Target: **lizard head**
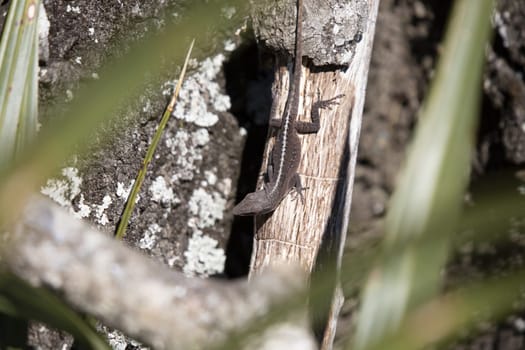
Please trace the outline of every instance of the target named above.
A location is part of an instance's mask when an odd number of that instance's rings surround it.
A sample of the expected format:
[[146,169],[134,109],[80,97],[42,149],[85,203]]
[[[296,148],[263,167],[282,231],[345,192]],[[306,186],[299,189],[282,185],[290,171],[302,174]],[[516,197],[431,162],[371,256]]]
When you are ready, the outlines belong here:
[[247,194],[245,198],[233,208],[233,214],[240,216],[252,216],[264,214],[271,212],[274,208],[269,200],[265,190],[258,191]]

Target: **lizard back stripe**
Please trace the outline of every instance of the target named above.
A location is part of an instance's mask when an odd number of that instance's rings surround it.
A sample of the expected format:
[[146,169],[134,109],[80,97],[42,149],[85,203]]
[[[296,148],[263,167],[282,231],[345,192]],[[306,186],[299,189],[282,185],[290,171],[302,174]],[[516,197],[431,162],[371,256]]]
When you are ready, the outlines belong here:
[[290,120],[293,116],[288,112],[286,116],[285,116],[283,129],[282,132],[283,137],[281,145],[281,149],[277,174],[277,177],[273,187],[270,192],[270,197],[275,192],[278,187],[282,177],[285,156],[287,147],[288,133],[289,126]]
[[295,57],[293,69],[293,75],[290,75],[289,80],[288,103],[287,107],[285,107],[284,124],[282,131],[282,136],[279,163],[277,177],[273,187],[270,191],[269,196],[272,196],[279,187],[279,184],[283,177],[283,171],[289,136],[289,130],[291,121],[297,117],[298,110],[302,59],[302,43],[301,39],[302,33],[302,19],[303,15],[302,0],[297,0],[296,32],[295,43]]

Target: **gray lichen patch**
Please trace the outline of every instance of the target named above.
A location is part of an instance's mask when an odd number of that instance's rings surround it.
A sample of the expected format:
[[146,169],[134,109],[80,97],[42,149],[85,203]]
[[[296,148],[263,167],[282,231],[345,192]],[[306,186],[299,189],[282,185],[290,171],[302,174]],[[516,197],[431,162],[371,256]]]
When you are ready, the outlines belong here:
[[[61,170],[61,176],[54,178],[47,179],[46,185],[42,186],[40,190],[42,194],[47,196],[54,201],[63,207],[67,208],[72,215],[80,219],[89,217],[96,205],[91,205],[85,202],[84,196],[81,192],[82,178],[80,177],[78,169],[74,167],[66,167]],[[97,205],[97,214],[100,218],[104,213]],[[73,201],[78,198],[76,205],[73,204]],[[105,204],[103,207],[107,207]]]
[[219,193],[214,191],[210,192],[202,188],[197,188],[192,194],[188,204],[189,211],[191,215],[188,225],[190,227],[200,229],[211,227],[218,221],[223,219],[223,213],[225,209],[226,199]]
[[[366,0],[339,1],[335,0],[321,1],[303,0],[304,6],[303,39],[303,55],[309,57],[315,65],[334,65],[347,66],[351,61],[355,52],[355,46],[359,44],[362,35],[365,31],[368,18],[368,5]],[[287,53],[293,55],[295,44],[296,14],[296,0],[284,0],[282,1],[252,1],[252,12],[253,26],[258,40],[273,50]]]
[[175,169],[171,173],[171,182],[184,181],[192,181],[198,170],[203,158],[202,152],[205,146],[209,141],[208,131],[205,129],[200,129],[191,133],[185,130],[178,130],[174,136],[168,134],[166,138],[165,144],[168,148],[171,154],[175,157],[174,164]]
[[151,194],[151,200],[157,203],[162,203],[167,205],[171,205],[178,204],[180,201],[174,193],[173,188],[167,184],[165,179],[161,176],[157,176],[152,182],[149,188],[150,196]]
[[206,59],[201,63],[197,72],[185,80],[173,113],[174,117],[194,124],[201,127],[206,127],[213,126],[218,120],[218,115],[207,108],[208,103],[212,105],[212,109],[217,112],[226,112],[230,107],[230,102],[228,97],[222,93],[219,85],[214,79],[219,72],[225,59],[224,55],[220,54],[214,57]]
[[137,350],[150,350],[151,348],[144,345],[137,341],[126,336],[125,334],[118,330],[111,329],[101,324],[97,324],[97,330],[105,334],[107,340],[112,350],[125,350],[131,348]]
[[219,242],[211,237],[205,235],[200,231],[196,230],[193,234],[189,241],[187,250],[185,251],[184,256],[186,260],[183,270],[186,275],[191,277],[194,276],[206,277],[215,274],[222,273],[224,269],[224,265],[226,257],[223,249],[219,247]]

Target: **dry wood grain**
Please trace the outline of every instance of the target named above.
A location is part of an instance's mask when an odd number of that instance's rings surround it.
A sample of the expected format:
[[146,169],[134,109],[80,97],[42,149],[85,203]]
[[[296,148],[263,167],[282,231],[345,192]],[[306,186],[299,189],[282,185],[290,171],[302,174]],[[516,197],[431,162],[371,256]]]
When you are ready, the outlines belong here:
[[[319,90],[321,99],[328,99],[343,93],[345,97],[340,99],[340,104],[330,109],[321,110],[321,129],[317,134],[301,135],[302,149],[299,172],[304,188],[304,204],[295,192],[291,192],[271,215],[256,217],[256,253],[252,266],[252,272],[264,267],[268,262],[287,261],[297,261],[309,271],[311,270],[326,226],[330,217],[336,187],[342,179],[338,165],[342,163],[344,147],[348,137],[348,126],[354,98],[354,87],[351,80],[344,77],[345,73],[340,70],[315,73],[303,67],[302,93],[301,98],[299,120],[308,121],[312,104],[317,100],[317,94]],[[276,77],[277,90],[276,101],[279,105],[278,114],[282,113],[286,100],[288,76],[287,69],[279,68]],[[274,138],[271,138],[265,155],[268,155],[273,146]],[[264,257],[271,255],[269,261]]]
[[[312,105],[317,99],[318,90],[321,100],[329,99],[340,94],[345,94],[338,105],[321,111],[321,128],[317,134],[300,135],[302,148],[301,159],[298,172],[301,177],[303,186],[307,188],[304,192],[304,203],[294,191],[286,197],[272,214],[255,217],[254,226],[255,234],[254,247],[250,269],[250,276],[254,276],[268,265],[285,262],[299,262],[308,273],[316,269],[318,273],[334,274],[334,292],[330,309],[324,320],[325,329],[322,338],[322,349],[331,349],[340,308],[343,302],[343,297],[339,284],[339,271],[349,220],[354,174],[368,72],[379,0],[369,0],[367,3],[368,19],[362,35],[362,40],[356,44],[355,54],[348,68],[317,68],[310,64],[303,68],[299,120],[309,121]],[[273,90],[278,115],[282,114],[288,93],[289,71],[286,67],[287,59],[279,56],[276,61],[276,70]],[[270,137],[266,149],[261,173],[266,172],[266,160],[273,146],[274,138]],[[316,259],[321,256],[332,263],[320,265],[316,268]],[[331,270],[321,271],[322,266],[331,266]]]

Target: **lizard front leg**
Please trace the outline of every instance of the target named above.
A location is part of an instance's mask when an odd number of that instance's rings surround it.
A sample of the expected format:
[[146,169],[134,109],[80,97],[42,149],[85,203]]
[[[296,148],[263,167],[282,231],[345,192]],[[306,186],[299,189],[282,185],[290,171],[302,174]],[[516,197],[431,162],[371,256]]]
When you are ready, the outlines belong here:
[[344,93],[327,100],[320,100],[320,93],[318,90],[318,101],[312,104],[311,115],[311,122],[297,121],[296,124],[296,129],[298,133],[306,134],[311,133],[318,133],[320,126],[320,109],[331,109],[333,105],[337,105],[340,103],[337,100],[344,96]]

